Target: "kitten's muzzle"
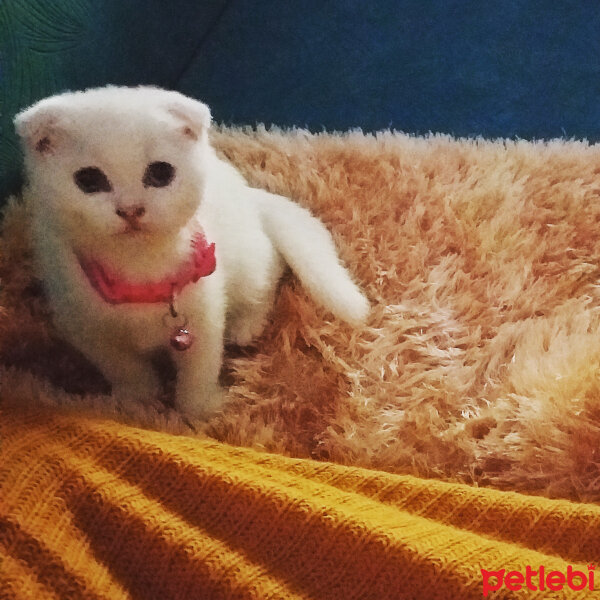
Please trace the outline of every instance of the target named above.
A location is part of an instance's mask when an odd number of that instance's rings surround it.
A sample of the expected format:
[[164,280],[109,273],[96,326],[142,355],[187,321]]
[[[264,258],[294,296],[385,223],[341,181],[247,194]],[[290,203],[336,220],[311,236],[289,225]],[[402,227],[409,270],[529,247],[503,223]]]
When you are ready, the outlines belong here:
[[145,207],[140,205],[134,205],[136,206],[125,207],[127,208],[120,207],[115,210],[116,214],[121,218],[125,220],[127,224],[129,229],[136,231],[141,230],[141,225],[138,221],[145,215],[146,211]]

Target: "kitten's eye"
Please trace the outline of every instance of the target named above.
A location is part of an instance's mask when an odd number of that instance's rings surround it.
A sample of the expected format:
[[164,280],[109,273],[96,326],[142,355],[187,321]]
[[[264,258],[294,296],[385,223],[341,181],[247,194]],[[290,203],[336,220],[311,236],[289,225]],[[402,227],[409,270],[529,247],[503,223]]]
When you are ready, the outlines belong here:
[[175,167],[169,163],[161,161],[157,161],[149,164],[146,169],[142,182],[147,187],[164,187],[169,185],[175,176]]
[[86,167],[81,169],[80,169],[74,173],[74,180],[77,186],[86,194],[91,194],[101,192],[110,192],[112,187],[107,177],[102,170],[96,167]]

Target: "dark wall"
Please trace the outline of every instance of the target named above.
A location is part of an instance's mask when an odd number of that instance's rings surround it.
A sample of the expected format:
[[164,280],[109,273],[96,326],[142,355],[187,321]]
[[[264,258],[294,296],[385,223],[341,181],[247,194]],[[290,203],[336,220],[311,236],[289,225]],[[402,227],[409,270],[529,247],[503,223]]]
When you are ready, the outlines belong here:
[[15,111],[48,94],[107,83],[129,84],[150,83],[175,88],[208,102],[217,121],[229,123],[295,125],[316,130],[341,130],[358,127],[371,131],[389,127],[412,133],[441,132],[462,136],[542,138],[571,137],[600,141],[600,4],[597,0],[563,1],[508,0],[504,1],[400,0],[288,0],[143,0],[0,0],[0,194],[16,187],[20,163],[11,124]]
[[544,138],[562,136],[600,139],[600,3],[515,0],[502,1],[470,0],[361,1],[357,0],[336,1],[270,2],[233,2],[180,82],[183,91],[205,97],[213,106],[217,119],[247,123],[258,121],[341,130],[353,127],[375,130],[390,127],[413,133],[444,132],[460,136]]

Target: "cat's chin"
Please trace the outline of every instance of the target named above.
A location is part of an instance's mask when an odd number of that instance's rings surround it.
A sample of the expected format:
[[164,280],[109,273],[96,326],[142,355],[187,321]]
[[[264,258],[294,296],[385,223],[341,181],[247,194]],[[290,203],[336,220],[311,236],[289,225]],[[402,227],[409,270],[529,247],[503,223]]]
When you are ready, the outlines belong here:
[[134,241],[149,240],[160,236],[164,233],[155,227],[145,224],[133,227],[128,225],[114,231],[111,236],[112,240],[127,241]]
[[112,235],[122,239],[138,239],[147,238],[151,236],[151,232],[146,229],[126,229],[122,230],[119,230]]
[[115,232],[107,238],[105,238],[105,243],[109,246],[121,247],[124,249],[130,249],[137,252],[142,247],[159,246],[170,243],[176,237],[179,230],[172,231],[167,229],[147,228],[146,227],[139,229],[134,229],[120,230]]

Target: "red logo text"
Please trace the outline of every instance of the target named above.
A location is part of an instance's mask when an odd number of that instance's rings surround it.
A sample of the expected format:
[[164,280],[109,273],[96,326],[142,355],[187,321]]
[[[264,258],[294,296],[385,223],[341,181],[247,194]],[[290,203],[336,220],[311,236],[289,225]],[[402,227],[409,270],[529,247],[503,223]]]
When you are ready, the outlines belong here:
[[495,571],[489,571],[481,569],[483,580],[483,594],[486,598],[490,592],[500,590],[503,586],[512,591],[518,591],[525,587],[533,591],[542,590],[550,590],[554,591],[562,590],[565,585],[571,589],[577,591],[585,589],[594,590],[594,565],[588,565],[586,573],[575,569],[569,564],[565,573],[556,570],[546,571],[545,566],[540,566],[535,570],[527,564],[525,573],[518,571],[507,571],[503,569]]

